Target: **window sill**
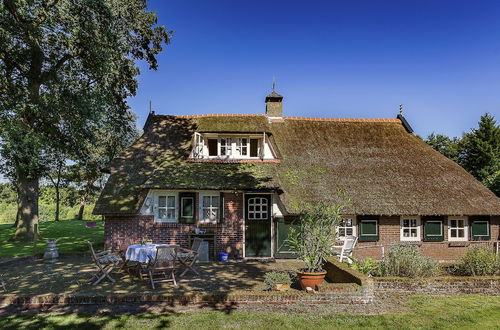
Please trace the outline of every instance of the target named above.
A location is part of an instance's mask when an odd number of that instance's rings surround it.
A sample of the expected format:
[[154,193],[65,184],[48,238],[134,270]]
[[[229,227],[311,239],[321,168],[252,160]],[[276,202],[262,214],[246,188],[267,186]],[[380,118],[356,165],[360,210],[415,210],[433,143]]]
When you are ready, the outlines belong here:
[[187,162],[196,163],[279,163],[282,161],[279,159],[263,159],[265,160],[259,159],[221,159],[217,158],[209,159],[205,159],[187,158],[186,160]]

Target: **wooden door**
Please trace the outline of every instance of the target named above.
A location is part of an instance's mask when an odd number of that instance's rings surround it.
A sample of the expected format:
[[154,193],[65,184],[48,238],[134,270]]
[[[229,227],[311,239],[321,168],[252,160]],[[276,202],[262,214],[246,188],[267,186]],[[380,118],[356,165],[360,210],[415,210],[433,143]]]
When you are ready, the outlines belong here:
[[270,195],[246,195],[245,200],[245,208],[245,257],[271,257],[271,200]]

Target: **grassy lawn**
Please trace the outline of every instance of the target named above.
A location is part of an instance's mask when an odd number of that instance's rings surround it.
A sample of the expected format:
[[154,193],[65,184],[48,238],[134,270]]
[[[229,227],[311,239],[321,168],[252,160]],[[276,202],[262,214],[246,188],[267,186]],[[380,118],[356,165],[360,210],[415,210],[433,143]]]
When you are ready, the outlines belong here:
[[[216,311],[205,311],[181,313],[157,314],[146,313],[142,314],[127,315],[97,314],[93,315],[81,313],[61,314],[11,315],[0,319],[0,329],[60,329],[64,328],[79,329],[113,329],[117,328],[132,329],[158,329],[168,327],[179,329],[193,329],[201,326],[205,329],[228,328],[250,328],[254,329],[281,328],[302,329],[306,328],[365,329],[466,329],[474,328],[479,329],[500,329],[500,297],[486,297],[470,295],[454,297],[431,297],[415,296],[410,299],[406,309],[413,311],[405,314],[364,315],[346,315],[331,313],[311,313],[297,314],[238,311],[227,313]],[[309,307],[304,307],[305,313]]]
[[[59,222],[44,222],[40,224],[40,230],[41,236],[45,239],[59,239],[57,244],[60,253],[76,252],[87,251],[88,249],[86,242],[88,240],[92,241],[97,248],[101,249],[103,245],[103,228],[104,226],[102,221],[96,221],[98,225],[94,228],[85,228],[85,221],[77,220],[63,220]],[[0,224],[0,257],[26,256],[44,252],[47,243],[43,240],[34,243],[14,242],[10,241],[14,231],[12,224]]]

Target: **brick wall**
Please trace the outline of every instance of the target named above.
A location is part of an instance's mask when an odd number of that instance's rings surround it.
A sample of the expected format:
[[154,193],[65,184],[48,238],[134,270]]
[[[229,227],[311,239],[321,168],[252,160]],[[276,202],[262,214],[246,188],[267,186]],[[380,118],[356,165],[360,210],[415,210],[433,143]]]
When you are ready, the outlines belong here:
[[[196,227],[209,231],[216,232],[217,252],[223,251],[230,253],[231,256],[239,255],[243,256],[243,195],[234,193],[224,193],[224,217],[221,223],[216,224],[190,224],[168,223],[155,223],[153,215],[113,216],[105,216],[105,228],[104,232],[106,249],[117,250],[124,251],[128,245],[139,243],[141,239],[150,239],[157,243],[177,244],[185,248],[189,247],[188,234],[193,231]],[[211,257],[213,254],[213,246],[210,245]]]
[[[422,254],[444,262],[458,260],[464,254],[468,247],[473,246],[483,246],[494,249],[495,247],[493,242],[500,240],[500,216],[494,216],[490,218],[491,241],[479,242],[474,241],[466,242],[448,242],[448,222],[446,216],[444,222],[444,231],[445,241],[441,242],[411,242],[419,247]],[[356,249],[353,254],[356,258],[372,257],[381,260],[383,251],[387,252],[391,244],[400,243],[400,216],[381,216],[379,220],[379,236],[380,238],[378,242],[359,242]],[[421,239],[423,239],[423,229],[421,229]]]

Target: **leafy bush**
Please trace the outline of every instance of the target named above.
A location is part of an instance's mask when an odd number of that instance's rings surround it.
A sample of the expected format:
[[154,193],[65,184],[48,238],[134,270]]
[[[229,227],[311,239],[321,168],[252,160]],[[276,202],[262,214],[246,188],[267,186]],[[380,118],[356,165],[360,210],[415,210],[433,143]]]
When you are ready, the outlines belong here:
[[377,275],[379,267],[380,267],[380,262],[372,258],[368,257],[364,259],[359,259],[353,258],[353,263],[349,266],[352,268],[366,275],[373,275],[371,276]]
[[272,272],[267,272],[265,275],[264,283],[266,287],[266,290],[274,290],[277,284],[280,284],[291,285],[292,281],[292,279],[289,273],[288,272],[280,271],[270,271]]
[[428,277],[437,275],[439,271],[439,266],[438,262],[429,257],[421,256],[420,252],[417,246],[406,244],[399,244],[391,247],[389,251],[380,264],[379,272],[381,276],[419,277]]
[[500,266],[498,261],[496,260],[496,256],[494,252],[486,248],[478,247],[470,247],[461,259],[461,260],[455,271],[456,275],[471,276],[477,276],[494,275],[498,271]]

